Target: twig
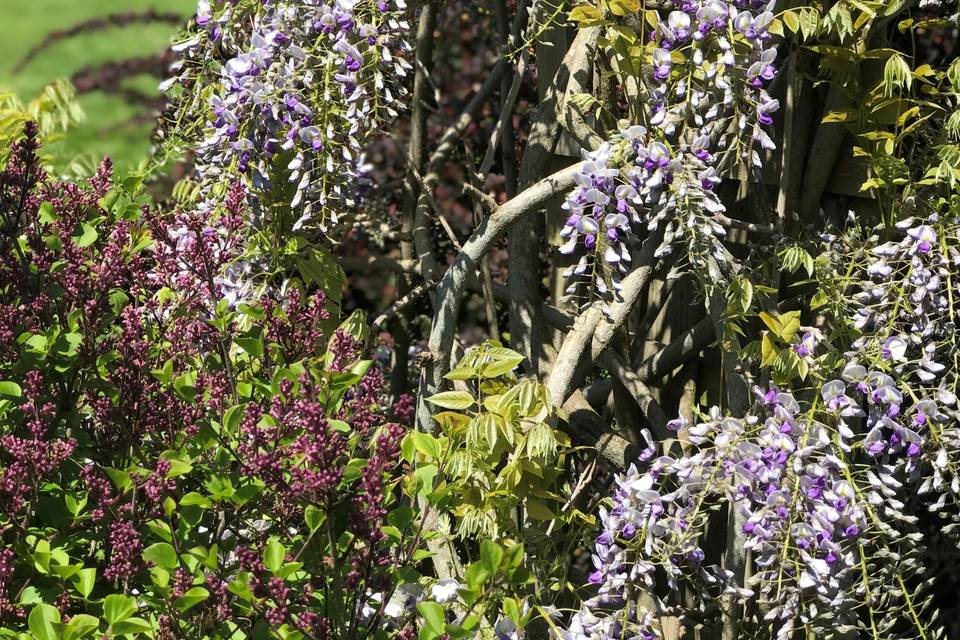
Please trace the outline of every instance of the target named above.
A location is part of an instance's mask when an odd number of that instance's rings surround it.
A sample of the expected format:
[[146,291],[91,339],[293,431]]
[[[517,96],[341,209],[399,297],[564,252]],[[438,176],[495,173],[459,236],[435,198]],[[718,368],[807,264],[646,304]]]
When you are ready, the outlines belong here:
[[147,11],[119,13],[96,17],[78,23],[66,29],[53,31],[49,33],[38,43],[34,45],[13,69],[14,73],[19,73],[40,53],[60,41],[82,34],[129,26],[138,23],[165,23],[178,25],[186,23],[183,14],[172,12],[160,13],[153,9]]
[[781,232],[780,228],[776,225],[757,223],[753,223],[731,218],[721,213],[718,213],[713,216],[713,220],[722,226],[727,228],[738,229],[765,235],[774,235]]
[[404,274],[414,274],[419,273],[419,265],[417,261],[378,256],[346,256],[337,257],[337,261],[346,272],[355,272],[360,273],[382,271],[389,271]]
[[608,370],[631,396],[636,404],[644,414],[652,429],[654,435],[660,442],[668,437],[666,426],[668,419],[665,413],[649,389],[635,372],[631,370],[628,364],[621,355],[610,349],[606,349],[599,359],[599,364]]
[[[427,126],[430,70],[432,64],[437,14],[437,3],[431,0],[422,7],[417,27],[414,80],[412,99],[410,140],[406,156],[407,171],[404,180],[404,198],[401,222],[401,259],[409,261],[415,261],[422,270],[424,263],[429,257],[421,259],[414,241],[415,218],[419,195],[422,189],[419,179],[419,174],[426,160]],[[397,325],[395,333],[396,346],[391,374],[391,397],[396,398],[409,390],[409,368],[408,353],[411,340],[408,329],[409,318],[404,317]],[[401,299],[414,287],[412,277],[406,273],[398,281],[397,291]]]
[[423,282],[418,285],[401,298],[396,301],[386,310],[377,317],[371,325],[371,329],[375,331],[384,325],[387,321],[403,312],[414,302],[425,294],[430,287],[429,283]]
[[645,360],[634,370],[639,380],[647,384],[653,383],[677,368],[685,364],[713,342],[716,334],[714,324],[711,318],[705,317],[655,354]]
[[464,192],[472,198],[475,202],[481,206],[488,215],[494,213],[498,207],[496,200],[491,196],[479,188],[468,182],[464,182],[462,186]]

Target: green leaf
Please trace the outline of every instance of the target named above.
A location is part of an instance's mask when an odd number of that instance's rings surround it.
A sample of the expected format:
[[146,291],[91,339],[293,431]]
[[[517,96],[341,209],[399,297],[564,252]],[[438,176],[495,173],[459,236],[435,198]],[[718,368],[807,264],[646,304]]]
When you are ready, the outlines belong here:
[[754,292],[753,286],[749,278],[741,275],[731,282],[727,296],[729,309],[738,315],[748,313],[752,304]]
[[960,57],[952,62],[947,71],[947,77],[955,91],[960,93]]
[[308,505],[304,512],[304,518],[310,532],[316,531],[323,523],[326,517],[323,511],[312,505]]
[[497,353],[494,360],[485,364],[481,367],[481,375],[487,378],[495,378],[511,372],[523,361],[523,356],[511,350],[502,348],[494,351],[505,353]]
[[801,325],[800,316],[800,311],[792,311],[784,313],[779,317],[782,324],[781,330],[778,334],[781,339],[788,343],[792,342]]
[[524,546],[521,542],[508,547],[507,548],[504,554],[504,558],[501,563],[505,571],[510,572],[516,569],[522,565],[524,560]]
[[3,395],[13,397],[21,397],[22,393],[20,386],[16,383],[11,381],[0,381],[0,395]]
[[800,16],[801,30],[804,39],[812,38],[815,35],[819,28],[820,17],[817,9],[810,7],[806,7],[801,10]]
[[366,465],[366,460],[359,458],[353,458],[344,466],[343,480],[348,483],[356,480],[360,478]]
[[445,613],[443,608],[440,604],[430,601],[423,601],[417,604],[417,608],[424,620],[424,627],[436,635],[440,635],[444,633],[445,627]]
[[414,462],[416,450],[412,434],[416,432],[410,432],[401,441],[401,459],[406,462],[411,464]]
[[537,499],[531,499],[526,502],[527,515],[534,520],[552,520],[556,518],[556,516],[552,510],[542,501]]
[[104,599],[103,610],[105,620],[111,625],[126,619],[133,615],[137,608],[136,600],[132,597],[119,594],[110,594]]
[[63,640],[75,640],[89,635],[100,626],[100,620],[96,617],[86,614],[77,614],[72,617],[64,629]]
[[404,530],[408,528],[413,522],[415,516],[413,509],[409,506],[404,505],[396,508],[388,514],[388,521],[399,529]]
[[571,10],[569,14],[569,19],[573,22],[579,23],[583,26],[589,26],[603,21],[603,17],[599,9],[590,5],[579,5]]
[[792,33],[797,33],[800,28],[800,17],[792,10],[783,13],[781,17],[784,23]]
[[887,61],[884,68],[884,89],[887,96],[894,96],[894,89],[908,90],[912,85],[912,73],[909,65],[901,55],[897,54],[891,56]]
[[192,587],[182,596],[176,599],[173,604],[181,612],[186,611],[210,597],[208,590],[203,587]]
[[760,312],[759,316],[764,323],[775,335],[779,335],[782,328],[780,320],[776,317],[766,312]]
[[40,222],[46,224],[54,223],[58,218],[56,211],[52,203],[45,201],[39,206],[37,215]]
[[433,490],[433,484],[438,472],[437,465],[429,464],[417,468],[414,472],[414,476],[420,483],[420,491],[421,495],[429,495]]
[[246,412],[247,403],[241,403],[230,408],[225,412],[221,423],[224,431],[229,434],[233,434],[236,433]]
[[138,634],[145,634],[149,633],[154,629],[148,621],[138,617],[132,617],[111,626],[111,630],[117,635]]
[[468,586],[472,589],[480,589],[483,585],[490,577],[492,573],[482,562],[477,562],[470,565],[466,571],[465,578]]
[[309,282],[317,284],[319,288],[326,292],[330,299],[335,302],[339,302],[346,279],[346,275],[341,267],[330,254],[318,246],[314,246],[304,255],[297,258],[298,269],[303,277]]
[[83,248],[89,246],[95,242],[98,236],[96,229],[88,223],[82,223],[81,228],[82,228],[82,232],[79,238],[75,238],[74,241],[77,246]]
[[129,474],[121,470],[109,467],[103,467],[103,471],[106,473],[118,490],[122,493],[126,491],[134,485]]
[[189,473],[193,468],[192,463],[180,459],[180,452],[173,450],[166,450],[160,456],[170,462],[170,468],[166,475],[166,478],[175,478]]
[[144,560],[151,562],[158,566],[168,569],[172,569],[178,567],[179,563],[175,549],[168,543],[161,542],[149,546],[144,550],[143,555]]
[[258,359],[262,357],[264,350],[262,337],[258,335],[247,335],[249,336],[235,338],[236,344],[254,359]]
[[192,371],[189,371],[177,377],[174,381],[174,388],[181,397],[188,401],[192,401],[196,394],[196,373]]
[[96,578],[96,568],[84,568],[77,573],[74,578],[74,585],[78,592],[85,598],[89,596],[95,586]]
[[764,332],[761,342],[761,367],[770,367],[776,362],[779,351],[778,349],[771,339],[769,333]]
[[641,8],[641,0],[609,0],[609,7],[612,14],[619,16],[629,15],[638,12]]
[[286,549],[282,543],[275,541],[267,545],[264,551],[264,565],[271,571],[275,572],[283,565]]
[[35,605],[43,602],[43,596],[37,588],[33,586],[30,586],[22,590],[19,600],[19,604],[24,605]]
[[417,451],[424,455],[427,459],[436,460],[440,458],[442,451],[439,441],[433,435],[418,431],[413,431],[411,435],[414,445]]
[[495,573],[498,569],[503,556],[503,549],[497,543],[490,540],[482,540],[480,548],[480,561],[491,573]]
[[519,628],[522,628],[521,623],[523,615],[521,606],[519,602],[516,598],[505,598],[503,602],[503,607],[505,615]]
[[198,506],[202,508],[208,508],[211,506],[211,502],[208,498],[197,492],[189,492],[182,497],[179,502],[180,506]]
[[474,405],[474,398],[470,393],[463,391],[448,391],[436,394],[428,398],[428,402],[443,408],[455,410],[461,410],[466,409]]
[[470,380],[477,377],[478,373],[474,368],[470,367],[459,366],[444,375],[445,379],[453,381],[461,381]]
[[489,362],[479,369],[484,378],[497,378],[514,370],[524,360],[522,355],[518,361],[512,358],[508,360],[501,360],[497,362]]
[[61,637],[57,631],[57,627],[61,620],[61,615],[57,608],[51,605],[42,603],[34,607],[31,611],[28,617],[28,626],[34,639],[39,640],[57,640]]

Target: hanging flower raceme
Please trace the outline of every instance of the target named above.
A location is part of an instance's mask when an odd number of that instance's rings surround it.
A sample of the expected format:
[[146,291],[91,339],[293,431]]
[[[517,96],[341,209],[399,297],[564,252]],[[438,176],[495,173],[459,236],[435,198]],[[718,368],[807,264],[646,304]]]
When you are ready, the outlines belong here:
[[910,217],[896,224],[897,238],[881,243],[871,241],[870,256],[851,311],[851,323],[862,332],[847,355],[851,360],[842,377],[850,395],[865,407],[865,422],[859,445],[879,464],[887,464],[907,475],[917,476],[928,469],[933,473],[921,492],[925,493],[950,487],[953,494],[958,494],[957,461],[949,452],[955,451],[960,438],[956,423],[957,400],[955,392],[958,371],[950,366],[957,316],[952,303],[952,269],[960,263],[960,245],[955,221],[933,214],[923,221]]
[[[960,485],[956,453],[960,444],[956,395],[957,373],[948,354],[955,352],[952,268],[960,265],[960,230],[955,219],[933,214],[922,220],[909,218],[884,231],[886,241],[854,234],[851,251],[825,249],[844,288],[852,289],[836,309],[846,309],[856,337],[832,368],[823,367],[813,388],[756,390],[756,403],[744,418],[726,417],[716,409],[695,426],[677,419],[668,426],[684,429],[692,449],[682,457],[659,456],[643,472],[634,467],[617,479],[610,508],[601,511],[602,529],[595,542],[594,569],[586,587],[592,595],[571,621],[567,637],[644,637],[658,626],[658,617],[690,610],[690,594],[697,594],[692,608],[701,611],[726,593],[741,600],[754,617],[749,624],[762,637],[790,638],[801,626],[815,633],[846,626],[895,623],[918,629],[916,620],[902,621],[902,608],[919,606],[903,586],[929,561],[920,522],[926,513],[945,519],[946,502],[955,503]],[[707,525],[707,505],[723,503],[737,516],[738,544],[749,553],[752,572],[744,584],[737,584],[733,573],[708,564],[708,554],[698,546]],[[803,358],[815,358],[827,348],[811,330],[792,349]],[[645,591],[659,593],[652,609],[645,608],[637,594]],[[881,565],[866,569],[875,557],[889,558]],[[956,536],[950,524],[940,534]],[[825,236],[828,245],[839,242],[836,236]]]
[[357,205],[367,170],[363,149],[373,133],[397,116],[405,90],[402,83],[410,67],[404,57],[409,49],[403,38],[407,29],[404,0],[336,0],[332,2],[275,0],[259,3],[215,2],[200,0],[196,20],[200,32],[183,44],[190,56],[226,59],[214,72],[185,63],[178,81],[192,92],[181,100],[188,121],[196,99],[207,102],[204,120],[193,124],[204,131],[199,147],[201,177],[217,182],[230,175],[240,176],[251,188],[261,223],[276,219],[278,211],[292,210],[296,218],[281,221],[295,230],[308,223],[324,226]]
[[[588,582],[596,593],[573,618],[566,637],[654,637],[656,616],[683,602],[684,587],[702,599],[699,606],[727,595],[740,598],[758,598],[773,605],[779,637],[787,638],[798,623],[816,624],[816,612],[827,603],[844,608],[857,600],[847,576],[860,565],[856,547],[867,528],[866,507],[849,480],[849,469],[840,457],[816,403],[801,403],[791,394],[774,389],[756,391],[756,405],[744,419],[725,417],[715,408],[703,422],[689,427],[689,441],[700,448],[678,459],[665,455],[654,459],[644,473],[634,467],[616,479],[611,509],[601,509],[602,530],[595,542],[594,567]],[[740,518],[745,549],[752,554],[755,571],[746,587],[735,585],[732,572],[707,563],[707,553],[699,546],[710,516],[708,505],[725,500]],[[638,590],[654,590],[658,584],[668,587],[659,611],[646,611],[638,599]]]
[[[775,56],[768,29],[773,19],[772,2],[686,1],[662,20],[652,34],[650,73],[640,81],[647,106],[646,126],[626,126],[606,144],[584,155],[585,162],[577,178],[577,187],[569,194],[563,207],[570,213],[560,236],[565,240],[560,252],[582,256],[566,273],[566,277],[589,280],[588,297],[615,298],[622,277],[631,270],[631,247],[643,227],[652,230],[665,223],[666,235],[657,255],[666,255],[681,238],[694,248],[690,252],[693,267],[707,267],[708,260],[699,256],[713,253],[721,262],[725,253],[717,238],[726,232],[713,218],[725,208],[714,193],[721,171],[737,160],[758,170],[761,151],[776,148],[766,129],[779,105],[765,90],[776,74]],[[567,293],[579,292],[576,279]]]

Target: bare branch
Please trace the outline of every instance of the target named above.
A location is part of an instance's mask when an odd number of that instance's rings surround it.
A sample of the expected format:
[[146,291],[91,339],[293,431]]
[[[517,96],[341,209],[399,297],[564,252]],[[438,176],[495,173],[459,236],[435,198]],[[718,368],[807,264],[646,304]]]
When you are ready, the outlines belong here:
[[475,202],[481,206],[488,215],[494,213],[498,207],[496,200],[491,196],[479,188],[468,182],[464,182],[462,186],[465,193],[471,197]]
[[562,404],[589,369],[586,365],[596,362],[615,334],[624,324],[634,306],[651,281],[656,263],[655,252],[663,238],[663,230],[658,226],[643,242],[639,254],[633,261],[635,268],[621,283],[620,298],[609,306],[605,313],[596,305],[585,311],[583,322],[566,336],[547,382],[548,389],[555,403]]
[[[400,251],[402,260],[417,262],[421,275],[425,260],[421,259],[414,240],[415,221],[419,195],[424,190],[419,178],[426,159],[428,104],[430,96],[430,72],[432,67],[434,46],[434,36],[437,20],[437,1],[425,2],[420,14],[416,36],[414,82],[412,98],[410,139],[406,157],[407,171],[404,181],[405,192],[402,211]],[[409,390],[409,368],[408,353],[411,340],[408,329],[408,318],[404,315],[397,325],[395,333],[396,346],[391,376],[391,396],[395,398]],[[415,288],[413,278],[407,274],[398,281],[398,292],[401,300]],[[407,307],[401,309],[404,313]]]
[[429,77],[433,62],[434,36],[437,20],[437,0],[432,0],[425,3],[421,10],[416,37],[416,53],[410,140],[407,165],[406,194],[404,205],[403,231],[410,234],[413,242],[403,247],[405,259],[416,257],[420,261],[421,271],[427,282],[431,281],[437,267],[430,243],[428,230],[425,237],[417,232],[421,222],[420,204],[429,188],[421,178],[427,163],[427,128],[429,89]]
[[577,389],[562,406],[568,416],[569,434],[576,443],[594,448],[601,459],[619,470],[623,470],[639,458],[642,451],[640,447],[613,432],[605,422],[590,406],[581,392]]
[[154,9],[148,9],[147,11],[118,13],[95,17],[76,24],[66,29],[53,31],[49,33],[38,43],[34,45],[13,69],[14,73],[19,73],[39,54],[58,42],[79,35],[116,28],[120,28],[139,23],[163,23],[181,25],[185,23],[185,19],[182,14],[174,12],[159,12]]
[[712,343],[716,335],[714,323],[711,318],[705,317],[658,352],[648,358],[635,369],[635,373],[639,380],[648,384],[658,380],[689,361]]
[[429,284],[424,281],[395,302],[375,319],[371,325],[371,330],[375,331],[386,324],[390,319],[402,313],[419,298],[426,294],[429,288]]
[[573,57],[573,65],[570,69],[569,79],[562,99],[558,105],[557,117],[565,130],[585,149],[593,150],[599,147],[604,141],[587,122],[585,116],[581,110],[571,99],[576,95],[588,92],[587,87],[593,66],[592,62],[595,57],[593,49],[596,43],[596,39],[592,33],[579,45],[583,48]]
[[753,223],[731,218],[721,213],[716,213],[712,219],[722,226],[731,229],[737,229],[765,235],[774,235],[781,232],[778,226],[770,224]]
[[[543,240],[544,221],[530,218],[518,221],[508,232],[510,305],[510,331],[514,348],[525,356],[529,373],[539,374],[541,369],[543,330],[541,283],[540,278],[542,271],[539,249]],[[599,38],[600,30],[595,27],[580,30],[566,54],[543,98],[531,123],[530,132],[521,163],[519,180],[521,189],[533,184],[544,170],[559,138],[561,127],[556,113],[560,103],[560,92],[568,85],[572,71],[587,58],[587,50]]]
[[[666,439],[668,435],[666,425],[668,418],[650,390],[639,377],[629,366],[622,356],[611,349],[606,349],[600,357],[599,364],[608,370],[626,390],[643,413],[653,430],[653,434],[658,441]],[[620,425],[624,427],[631,427],[634,425]]]
[[449,369],[453,342],[456,331],[456,320],[462,300],[468,273],[474,273],[479,263],[487,254],[494,243],[519,219],[539,211],[546,201],[558,194],[565,192],[574,186],[574,176],[583,167],[579,163],[562,170],[538,182],[498,208],[497,212],[485,219],[475,230],[441,280],[437,292],[437,304],[428,345],[431,356],[426,362],[421,374],[417,420],[420,428],[432,430],[432,418],[426,399],[435,393],[441,385],[443,376]]

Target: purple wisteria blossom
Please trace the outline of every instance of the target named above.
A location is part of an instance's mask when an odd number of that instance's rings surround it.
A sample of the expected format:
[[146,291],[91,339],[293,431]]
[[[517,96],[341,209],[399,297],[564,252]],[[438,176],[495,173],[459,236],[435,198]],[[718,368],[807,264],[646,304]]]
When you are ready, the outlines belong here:
[[[399,113],[405,91],[402,81],[408,71],[404,0],[271,0],[251,6],[201,0],[195,18],[201,34],[185,44],[194,47],[214,47],[229,54],[216,79],[202,79],[211,84],[205,138],[200,146],[200,176],[217,182],[226,174],[239,175],[248,185],[260,219],[272,220],[271,203],[280,193],[297,217],[291,222],[294,230],[308,223],[323,225],[336,222],[336,215],[357,206],[368,168],[363,153],[370,136]],[[180,79],[189,80],[189,66]]]
[[[622,278],[632,270],[631,256],[637,235],[664,227],[664,241],[655,256],[667,255],[679,239],[697,248],[689,252],[695,267],[707,267],[705,254],[723,262],[725,252],[718,240],[726,231],[712,219],[725,208],[714,192],[719,178],[719,151],[733,147],[740,149],[739,161],[758,168],[760,150],[776,147],[766,130],[780,104],[765,89],[776,74],[776,50],[771,44],[772,2],[706,0],[679,3],[651,35],[657,46],[653,49],[649,75],[642,84],[646,105],[645,125],[628,125],[598,149],[583,152],[585,163],[563,207],[570,213],[561,233],[563,254],[580,254],[580,260],[563,275],[574,280],[566,292],[576,295],[580,279],[588,282],[588,297],[617,298]],[[734,133],[720,123],[736,115],[740,120]]]

